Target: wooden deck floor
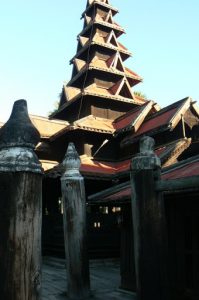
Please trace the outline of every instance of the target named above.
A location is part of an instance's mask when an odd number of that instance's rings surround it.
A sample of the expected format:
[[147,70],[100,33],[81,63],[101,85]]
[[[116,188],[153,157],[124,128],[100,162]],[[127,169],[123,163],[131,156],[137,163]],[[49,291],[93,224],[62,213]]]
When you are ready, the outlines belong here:
[[[96,300],[100,300],[104,299],[109,300],[136,300],[136,296],[132,293],[123,291],[119,289],[120,279],[119,260],[91,260],[90,263],[91,285],[91,299]],[[65,264],[64,260],[47,257],[43,257],[43,272],[42,279],[43,277],[42,292],[42,300],[67,300],[66,281],[66,277]]]

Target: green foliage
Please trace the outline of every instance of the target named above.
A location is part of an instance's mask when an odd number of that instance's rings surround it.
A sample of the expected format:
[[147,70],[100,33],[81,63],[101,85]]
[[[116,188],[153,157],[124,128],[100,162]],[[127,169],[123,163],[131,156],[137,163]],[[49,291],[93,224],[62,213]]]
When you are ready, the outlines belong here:
[[53,107],[54,109],[48,113],[48,116],[50,116],[58,111],[59,106],[59,102],[61,101],[58,100],[54,102]]
[[140,91],[134,91],[134,93],[135,95],[144,99],[148,99],[147,98],[146,94],[144,94]]

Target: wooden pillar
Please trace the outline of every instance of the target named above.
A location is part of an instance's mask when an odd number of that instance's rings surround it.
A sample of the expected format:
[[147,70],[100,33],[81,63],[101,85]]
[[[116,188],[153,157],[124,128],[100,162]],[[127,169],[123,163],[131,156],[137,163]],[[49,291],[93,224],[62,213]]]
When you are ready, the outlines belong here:
[[4,300],[39,300],[41,287],[41,203],[42,175],[41,166],[36,155],[33,151],[40,138],[39,133],[32,124],[28,116],[26,100],[20,100],[15,102],[12,113],[9,120],[0,130],[0,298]]
[[161,194],[158,194],[155,190],[155,183],[160,177],[160,171],[161,165],[160,160],[153,151],[154,141],[151,137],[143,137],[140,142],[140,153],[132,159],[131,174],[132,200],[132,209],[134,233],[135,257],[136,275],[138,299],[141,300],[146,300],[150,299],[157,300],[166,299],[166,293],[164,287],[166,284],[164,276],[164,272],[163,259],[165,259],[163,252],[163,240],[165,236],[163,228],[164,226],[164,214],[163,203],[161,199]]
[[61,179],[62,189],[62,194],[64,206],[64,235],[65,243],[66,261],[67,269],[68,291],[68,298],[78,300],[88,299],[90,292],[89,265],[87,246],[86,229],[86,208],[85,193],[84,180],[79,171],[80,165],[80,159],[73,144],[70,143],[65,157],[63,163],[66,171],[65,172]]
[[122,211],[121,234],[121,242],[120,261],[121,267],[120,271],[121,277],[121,288],[124,289],[130,290],[134,292],[136,291],[135,265],[134,254],[134,242],[133,235],[132,214],[130,202],[122,207]]

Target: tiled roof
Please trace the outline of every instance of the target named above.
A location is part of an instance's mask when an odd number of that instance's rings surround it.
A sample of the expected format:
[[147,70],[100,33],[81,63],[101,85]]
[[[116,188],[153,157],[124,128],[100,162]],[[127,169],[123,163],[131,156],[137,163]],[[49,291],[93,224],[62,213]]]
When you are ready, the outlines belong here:
[[34,115],[30,115],[30,118],[35,127],[37,128],[40,133],[41,137],[45,138],[49,138],[50,137],[62,129],[67,127],[69,124],[68,122],[59,120],[50,120],[46,117],[42,117]]

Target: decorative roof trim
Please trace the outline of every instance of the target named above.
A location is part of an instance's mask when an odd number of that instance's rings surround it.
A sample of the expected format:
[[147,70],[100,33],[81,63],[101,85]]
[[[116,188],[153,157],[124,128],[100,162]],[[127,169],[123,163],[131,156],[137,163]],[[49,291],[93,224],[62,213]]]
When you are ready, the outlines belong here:
[[176,112],[175,114],[170,121],[171,128],[174,129],[180,120],[181,120],[182,114],[183,116],[188,109],[189,108],[192,101],[193,100],[189,97],[183,102],[182,103],[182,104]]
[[172,143],[174,147],[173,150],[169,149],[165,152],[167,153],[162,153],[165,155],[161,156],[161,155],[159,156],[161,160],[162,166],[163,168],[168,166],[176,162],[176,160],[181,154],[181,153],[189,147],[191,143],[191,138],[185,138],[174,142],[167,145],[163,145],[163,147],[166,146],[172,146]]

